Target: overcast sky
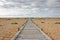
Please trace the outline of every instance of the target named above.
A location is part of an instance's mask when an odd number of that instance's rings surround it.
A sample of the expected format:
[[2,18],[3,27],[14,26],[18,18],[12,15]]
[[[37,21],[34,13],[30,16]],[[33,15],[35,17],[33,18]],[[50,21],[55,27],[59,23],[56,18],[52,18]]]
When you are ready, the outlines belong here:
[[60,17],[60,0],[0,0],[0,16],[17,16],[30,17]]

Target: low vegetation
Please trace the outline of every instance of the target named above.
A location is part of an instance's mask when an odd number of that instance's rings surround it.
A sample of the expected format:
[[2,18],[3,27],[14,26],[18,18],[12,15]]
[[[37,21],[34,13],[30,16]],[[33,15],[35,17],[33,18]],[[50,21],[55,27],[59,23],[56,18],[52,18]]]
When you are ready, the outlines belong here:
[[60,24],[60,22],[56,22],[55,24]]
[[3,26],[3,24],[0,24],[0,26]]
[[7,19],[10,20],[12,19]]
[[45,22],[40,22],[43,23]]
[[17,22],[13,22],[10,24],[19,24]]
[[43,30],[42,27],[41,30]]

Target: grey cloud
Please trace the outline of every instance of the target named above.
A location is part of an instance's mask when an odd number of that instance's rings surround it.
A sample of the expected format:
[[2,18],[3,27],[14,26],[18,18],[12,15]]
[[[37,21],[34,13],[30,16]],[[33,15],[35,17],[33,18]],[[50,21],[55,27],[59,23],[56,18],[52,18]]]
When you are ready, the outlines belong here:
[[[46,1],[42,0],[5,0],[7,1],[2,1],[6,3],[6,2],[13,2],[14,4],[14,5],[18,6],[15,4],[20,4],[20,6],[23,5],[27,6],[29,6],[27,5],[32,6],[32,4],[34,4],[36,5],[32,7],[38,7],[44,3]],[[4,4],[6,5],[8,4]]]
[[48,0],[46,3],[47,7],[51,7],[56,8],[60,7],[60,0]]
[[[22,5],[29,6],[27,5],[32,6],[32,4],[34,4],[36,5],[32,7],[38,7],[36,8],[40,7],[38,8],[43,7],[60,7],[60,1],[58,0],[1,0],[1,2],[4,2],[4,5],[8,5],[5,3],[9,2],[13,2],[14,4],[13,3],[14,6],[18,6],[19,3],[20,5],[20,6]],[[9,4],[11,5],[13,4]]]
[[[31,16],[41,16],[41,17],[44,16],[45,18],[46,16],[48,17],[48,16],[56,16],[57,17],[57,16],[60,16],[60,0],[1,0],[1,2],[3,2],[4,3],[4,5],[0,5],[0,7],[2,7],[2,8],[6,8],[7,11],[7,8],[8,8],[9,12],[11,11],[12,13],[17,13],[15,14],[16,15],[18,16],[18,15],[23,15],[23,14],[25,15],[28,16],[28,15],[31,15]],[[16,12],[13,11],[15,10]],[[20,11],[19,9],[21,9]],[[12,14],[13,16],[14,14]],[[23,13],[21,14],[21,13]],[[11,9],[10,9],[11,8]],[[18,9],[18,10],[17,10]],[[11,10],[12,10],[12,11]],[[10,14],[9,15],[10,15]]]

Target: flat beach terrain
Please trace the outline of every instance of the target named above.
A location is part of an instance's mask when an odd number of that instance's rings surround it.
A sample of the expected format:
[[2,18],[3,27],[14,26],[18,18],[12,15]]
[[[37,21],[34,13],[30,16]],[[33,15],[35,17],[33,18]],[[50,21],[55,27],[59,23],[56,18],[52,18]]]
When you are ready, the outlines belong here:
[[45,34],[47,34],[50,38],[51,36],[52,40],[60,40],[60,18],[32,18],[33,23],[37,25],[39,29],[40,28],[43,32],[44,30]]
[[0,40],[11,40],[11,39],[21,27],[21,26],[25,25],[23,24],[28,20],[25,18],[0,18]]

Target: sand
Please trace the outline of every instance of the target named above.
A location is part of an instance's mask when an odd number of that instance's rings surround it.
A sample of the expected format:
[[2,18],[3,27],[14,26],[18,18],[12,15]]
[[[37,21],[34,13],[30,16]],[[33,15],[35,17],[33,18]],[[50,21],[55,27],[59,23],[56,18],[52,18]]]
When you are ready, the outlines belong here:
[[0,40],[11,40],[11,39],[16,33],[23,25],[27,20],[28,19],[22,18],[0,18]]
[[53,39],[51,40],[60,40],[60,18],[34,18],[32,19],[33,23],[35,23],[37,26],[38,27],[43,31],[46,33],[44,34],[46,34],[51,38]]

